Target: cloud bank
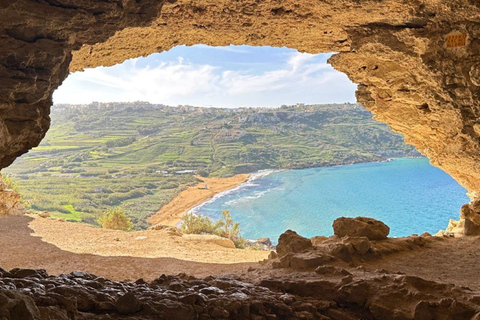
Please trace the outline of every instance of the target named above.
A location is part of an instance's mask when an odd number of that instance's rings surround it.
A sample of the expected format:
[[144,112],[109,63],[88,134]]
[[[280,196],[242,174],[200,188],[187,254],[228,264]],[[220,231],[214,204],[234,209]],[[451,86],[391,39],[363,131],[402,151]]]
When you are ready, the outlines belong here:
[[[356,87],[345,75],[335,70],[325,62],[329,55],[313,55],[299,52],[288,49],[264,48],[258,53],[251,47],[239,49],[233,48],[213,48],[204,46],[195,48],[190,53],[188,48],[183,48],[179,55],[172,53],[164,57],[160,54],[155,54],[148,57],[128,60],[122,64],[111,67],[100,67],[71,74],[54,94],[54,103],[89,103],[93,101],[105,102],[120,101],[146,101],[171,105],[186,104],[201,106],[230,107],[276,107],[283,104],[308,103],[332,103],[355,102],[354,92]],[[239,67],[239,55],[263,55],[241,62]],[[197,51],[207,49],[214,53],[201,55]]]

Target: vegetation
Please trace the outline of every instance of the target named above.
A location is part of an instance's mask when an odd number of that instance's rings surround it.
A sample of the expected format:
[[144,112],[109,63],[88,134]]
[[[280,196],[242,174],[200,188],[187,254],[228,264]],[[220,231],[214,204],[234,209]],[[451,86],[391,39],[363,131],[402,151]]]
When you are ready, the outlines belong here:
[[1,174],[1,178],[7,187],[7,188],[12,190],[16,192],[18,192],[18,185],[13,179],[10,175],[2,173]]
[[239,222],[234,222],[228,210],[222,210],[222,219],[214,222],[208,217],[191,213],[188,213],[183,216],[181,220],[181,232],[189,234],[214,234],[232,240],[237,248],[244,248],[246,240],[240,236]]
[[103,228],[117,230],[128,231],[132,229],[133,225],[131,221],[127,216],[124,211],[119,208],[113,208],[104,213],[99,219],[98,222]]
[[221,226],[219,225],[220,221],[214,223],[211,219],[207,217],[202,215],[198,215],[191,213],[187,213],[182,216],[181,223],[180,231],[187,234],[215,234],[217,229]]
[[[131,220],[136,230],[149,227],[144,218],[154,213],[181,191],[198,182],[191,170],[202,176],[230,176],[237,173],[247,173],[270,168],[302,168],[384,160],[388,157],[418,155],[412,147],[405,144],[402,137],[392,132],[386,125],[373,121],[369,112],[357,104],[336,105],[286,106],[276,109],[245,108],[235,109],[201,108],[187,106],[173,107],[138,102],[80,105],[57,105],[52,108],[52,125],[41,145],[19,159],[6,170],[19,184],[19,190],[33,210],[50,211],[52,215],[70,220],[96,224],[101,215],[113,206],[121,208]],[[187,174],[175,173],[187,170]]]

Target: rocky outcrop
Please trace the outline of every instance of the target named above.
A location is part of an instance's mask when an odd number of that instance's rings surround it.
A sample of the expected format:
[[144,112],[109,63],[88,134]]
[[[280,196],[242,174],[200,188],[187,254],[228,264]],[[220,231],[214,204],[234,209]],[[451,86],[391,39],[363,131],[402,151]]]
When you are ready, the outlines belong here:
[[436,235],[443,236],[452,236],[456,237],[467,236],[480,236],[480,197],[467,204],[463,205],[460,210],[460,217],[459,221],[451,219],[446,229],[444,230],[440,230]]
[[276,251],[279,256],[283,256],[289,253],[300,253],[312,248],[312,244],[311,240],[303,237],[299,235],[294,231],[288,230],[280,235],[276,249]]
[[277,249],[278,255],[272,255],[268,258],[273,268],[288,268],[298,270],[313,270],[324,267],[333,263],[342,262],[353,263],[376,260],[394,253],[409,251],[421,248],[434,241],[442,241],[442,237],[433,237],[427,233],[421,236],[413,236],[401,238],[387,238],[389,227],[382,222],[371,218],[360,217],[354,218],[342,218],[336,219],[333,225],[335,235],[328,237],[315,237],[311,239],[304,238],[292,230],[288,230],[279,237]]
[[334,234],[340,237],[365,237],[371,240],[379,240],[386,239],[389,233],[390,229],[387,225],[380,221],[376,220],[372,218],[362,217],[350,218],[342,217],[337,219],[333,222],[333,226]]

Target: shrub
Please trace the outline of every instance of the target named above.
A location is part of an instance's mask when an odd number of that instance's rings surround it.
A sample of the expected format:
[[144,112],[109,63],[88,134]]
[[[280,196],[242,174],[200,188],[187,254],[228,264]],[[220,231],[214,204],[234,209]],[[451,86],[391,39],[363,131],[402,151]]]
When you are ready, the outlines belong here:
[[13,180],[11,176],[3,173],[1,173],[1,178],[3,181],[7,186],[7,188],[12,190],[18,193],[18,184]]
[[134,226],[130,219],[121,208],[115,208],[107,211],[99,218],[97,222],[102,226],[102,228],[118,230],[129,231]]
[[234,222],[228,210],[223,210],[222,213],[223,219],[213,222],[210,218],[200,215],[196,215],[192,213],[184,214],[181,220],[182,223],[180,228],[181,232],[189,234],[214,234],[232,240],[237,248],[244,248],[246,240],[240,236],[239,222]]
[[214,224],[210,218],[200,215],[196,215],[192,213],[187,213],[182,216],[181,222],[182,222],[180,230],[184,233],[191,234],[215,234],[216,229],[218,229],[218,223]]

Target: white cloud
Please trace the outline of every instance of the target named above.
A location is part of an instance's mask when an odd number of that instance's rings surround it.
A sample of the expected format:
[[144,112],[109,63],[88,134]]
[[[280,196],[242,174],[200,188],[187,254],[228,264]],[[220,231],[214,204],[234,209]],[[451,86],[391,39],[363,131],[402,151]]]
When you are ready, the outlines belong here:
[[213,62],[205,63],[191,63],[188,58],[180,57],[168,62],[156,62],[148,57],[129,60],[123,64],[107,68],[101,67],[70,75],[61,87],[54,94],[54,103],[88,103],[92,101],[149,101],[153,103],[207,105],[231,107],[244,106],[266,106],[270,107],[299,102],[314,103],[343,102],[353,102],[355,86],[346,77],[314,55],[296,52],[285,56],[274,70],[254,70],[258,64],[253,64],[248,68],[240,70],[233,68],[215,66]]

